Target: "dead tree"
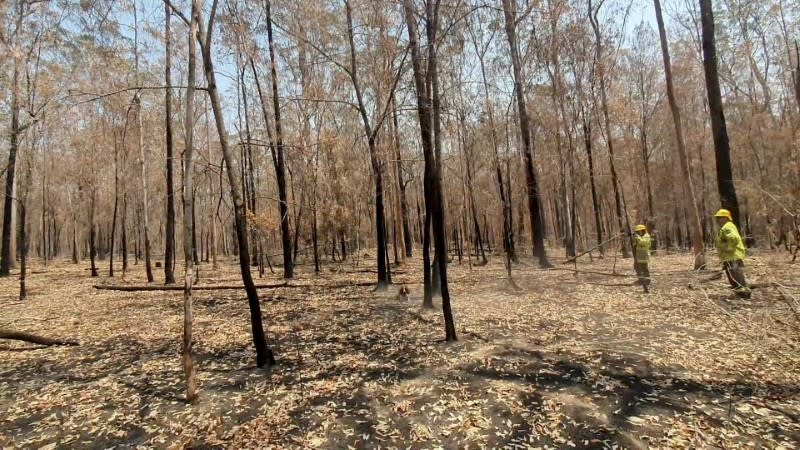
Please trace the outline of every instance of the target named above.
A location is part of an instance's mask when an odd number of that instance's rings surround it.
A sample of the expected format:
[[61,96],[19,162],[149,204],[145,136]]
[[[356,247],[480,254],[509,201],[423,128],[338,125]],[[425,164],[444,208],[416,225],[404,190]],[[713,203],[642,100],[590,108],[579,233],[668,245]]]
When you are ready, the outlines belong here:
[[[417,98],[417,109],[425,163],[423,187],[426,207],[425,234],[432,225],[434,237],[435,255],[441,289],[443,314],[445,321],[445,341],[456,341],[457,337],[450,302],[447,269],[448,260],[444,218],[443,197],[441,187],[441,166],[440,143],[436,142],[440,125],[438,117],[438,84],[436,48],[439,13],[438,9],[439,3],[429,0],[425,1],[425,17],[428,52],[427,68],[423,73],[422,60],[419,48],[414,7],[411,0],[404,0],[403,5],[409,38],[409,45],[411,53],[414,82]],[[425,257],[428,252],[426,243],[423,243],[423,261],[425,273],[426,300],[428,300],[433,284],[428,263]]]
[[[605,0],[600,0],[598,6],[594,8],[591,0],[588,0],[588,13],[590,21],[595,37],[595,58],[601,98],[601,106],[605,136],[609,153],[609,164],[614,195],[616,219],[619,232],[625,232],[630,230],[630,225],[627,221],[627,211],[623,212],[624,207],[621,192],[621,188],[616,169],[616,165],[614,153],[613,136],[612,136],[608,102],[605,65],[603,58],[603,38],[600,30],[598,16],[600,8]],[[630,249],[628,240],[622,240],[622,247],[623,257],[630,257]]]
[[[192,331],[193,323],[193,304],[194,252],[192,241],[189,237],[193,230],[194,196],[184,194],[183,199],[183,229],[184,237],[183,241],[184,257],[184,325],[182,345],[182,360],[187,388],[187,401],[191,403],[197,400],[197,387],[195,377]],[[198,31],[200,7],[197,0],[193,0],[188,39],[188,69],[185,108],[185,148],[183,156],[184,173],[183,178],[183,193],[192,192],[193,188],[194,169],[193,165],[194,147],[194,91],[196,64],[196,48],[194,37]],[[166,11],[166,17],[170,16],[169,6],[165,1]]]
[[[248,300],[254,345],[256,349],[256,363],[258,367],[275,364],[274,355],[266,343],[258,294],[250,270],[246,211],[237,172],[234,168],[234,158],[229,144],[216,76],[212,54],[212,36],[219,0],[214,0],[211,6],[208,20],[204,28],[202,19],[203,11],[198,5],[199,0],[193,0],[193,20],[197,22],[197,29],[196,38],[201,50],[202,63],[207,86],[206,88],[216,124],[220,145],[226,165],[233,206],[235,229],[238,244],[239,264],[244,287],[247,295]],[[189,26],[190,20],[170,3],[170,7]]]
[[691,216],[690,230],[692,237],[695,258],[694,265],[695,270],[702,268],[705,264],[704,247],[702,231],[702,226],[695,193],[694,185],[689,167],[689,163],[684,140],[680,111],[675,96],[673,84],[672,73],[669,50],[660,2],[660,0],[654,0],[654,4],[660,39],[665,75],[665,80],[668,100],[674,124],[681,169],[686,183],[692,215]]
[[285,174],[284,148],[278,91],[278,82],[276,66],[277,62],[275,54],[273,34],[273,26],[271,12],[271,0],[267,0],[265,4],[268,41],[270,60],[270,73],[272,82],[273,106],[275,121],[276,142],[274,159],[279,195],[279,209],[281,224],[281,240],[283,252],[284,278],[289,279],[293,277],[293,263],[290,232],[289,227],[289,220]]
[[715,38],[715,29],[712,0],[700,0],[702,38],[703,62],[709,110],[715,152],[717,183],[721,206],[731,212],[734,223],[740,227],[740,217],[739,206],[732,174],[732,166],[730,156],[730,147],[720,88]]
[[164,256],[164,262],[165,284],[175,284],[174,274],[175,248],[175,209],[173,171],[173,165],[174,149],[172,123],[171,56],[171,14],[169,4],[165,3],[165,97],[165,123],[166,145],[166,234]]
[[[136,107],[137,121],[137,127],[140,171],[142,191],[142,209],[143,245],[146,275],[149,283],[154,281],[150,256],[149,223],[149,213],[147,179],[147,162],[145,153],[144,134],[142,115],[143,110],[142,108],[141,91],[137,91],[132,101]],[[138,35],[137,10],[136,3],[134,1],[134,48],[135,70],[135,77],[138,84],[139,72]]]
[[[386,222],[384,203],[384,179],[383,162],[379,154],[378,143],[379,133],[386,118],[391,101],[387,101],[385,106],[378,98],[376,102],[379,108],[383,108],[375,122],[370,121],[360,81],[356,52],[351,2],[344,0],[347,24],[347,33],[349,45],[349,67],[344,67],[351,81],[357,102],[357,106],[366,136],[375,185],[375,218],[377,249],[377,284],[380,289],[386,288],[391,282],[387,261],[388,261]],[[390,98],[400,77],[403,63],[401,61],[400,67],[391,87]]]
[[523,82],[524,78],[522,70],[521,56],[519,52],[516,31],[516,0],[502,0],[505,23],[505,29],[510,48],[511,59],[513,68],[514,86],[519,119],[519,124],[523,143],[524,165],[528,206],[530,213],[530,221],[533,237],[533,248],[534,254],[539,260],[539,265],[544,268],[552,267],[548,260],[544,243],[545,232],[544,227],[544,222],[536,173],[533,163],[533,139],[530,127],[530,121]]

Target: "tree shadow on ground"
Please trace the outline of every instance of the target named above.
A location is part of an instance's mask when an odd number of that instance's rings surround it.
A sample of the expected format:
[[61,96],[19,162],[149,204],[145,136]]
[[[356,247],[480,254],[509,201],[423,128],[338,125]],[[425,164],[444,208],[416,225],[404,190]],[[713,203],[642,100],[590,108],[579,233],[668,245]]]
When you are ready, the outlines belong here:
[[[286,412],[293,427],[275,431],[272,437],[277,445],[296,446],[292,432],[320,432],[327,448],[421,445],[464,448],[480,443],[493,447],[512,446],[519,442],[560,447],[571,441],[579,447],[598,447],[605,441],[627,447],[647,446],[644,435],[655,436],[665,433],[659,425],[639,422],[638,417],[692,415],[711,427],[725,427],[736,411],[728,406],[744,398],[798,395],[800,387],[712,380],[702,382],[686,377],[676,368],[654,367],[648,359],[638,355],[597,351],[590,355],[556,354],[536,348],[506,345],[488,336],[462,332],[463,341],[453,344],[439,344],[440,325],[419,311],[417,301],[402,303],[385,298],[365,300],[362,292],[318,302],[312,309],[303,301],[264,302],[269,323],[291,324],[293,331],[269,335],[279,365],[269,370],[256,369],[250,342],[231,342],[218,348],[206,344],[204,335],[197,334],[196,355],[199,369],[206,378],[200,387],[203,409],[226,413],[228,429],[272,413],[272,407],[290,395],[297,397]],[[165,338],[143,342],[127,335],[65,351],[77,353],[63,361],[45,350],[27,363],[0,371],[1,383],[32,390],[44,384],[66,384],[78,389],[95,389],[110,378],[130,397],[112,400],[132,403],[142,421],[152,413],[169,413],[155,405],[174,402],[183,408],[183,377],[180,369],[177,338]],[[449,405],[455,417],[465,412],[453,407],[461,402],[481,402],[474,412],[487,420],[477,441],[466,438],[467,422],[450,435],[437,434],[446,415],[431,412],[442,400],[455,399]],[[198,301],[198,315],[226,314],[246,322],[246,303],[227,300],[223,302]],[[115,443],[142,444],[148,437],[141,427],[128,427],[125,435],[114,439],[81,432],[99,447]],[[41,419],[39,413],[0,424],[0,433],[22,435],[35,432],[32,423]],[[795,432],[776,429],[771,432],[800,446],[800,436]],[[144,369],[144,362],[173,361],[153,369]],[[205,435],[196,435],[195,448],[204,448]],[[510,400],[495,392],[500,384],[506,387]],[[398,389],[417,384],[425,388],[417,392]],[[234,405],[230,397],[243,393],[243,403]],[[797,420],[797,413],[777,409],[778,413]],[[435,432],[421,435],[420,424]],[[531,417],[548,419],[540,424]],[[265,388],[286,387],[281,392]]]

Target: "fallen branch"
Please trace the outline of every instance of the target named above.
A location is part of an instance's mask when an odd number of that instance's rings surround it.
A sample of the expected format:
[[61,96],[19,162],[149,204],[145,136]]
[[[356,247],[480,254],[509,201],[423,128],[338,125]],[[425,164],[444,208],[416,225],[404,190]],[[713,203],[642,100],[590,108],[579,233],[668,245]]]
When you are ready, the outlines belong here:
[[28,333],[8,330],[0,330],[0,339],[17,340],[41,345],[48,346],[58,345],[75,346],[80,344],[76,341],[49,338]]
[[571,263],[575,261],[580,257],[590,253],[595,250],[602,247],[611,242],[620,238],[625,235],[625,233],[621,233],[581,253],[564,261],[562,264],[567,264]]
[[583,270],[572,269],[560,268],[553,268],[547,270],[555,270],[572,272],[575,274],[590,274],[607,276],[620,277],[635,277],[637,276],[618,273],[612,273],[595,271]]
[[[105,290],[129,292],[160,291],[183,291],[184,287],[181,285],[117,285],[95,285],[94,288],[98,290]],[[356,282],[331,285],[309,285],[284,283],[268,284],[259,284],[255,285],[256,289],[300,288],[311,288],[334,289],[353,287],[374,286],[376,282]],[[244,289],[243,285],[209,285],[207,286],[192,286],[193,291],[239,290]]]

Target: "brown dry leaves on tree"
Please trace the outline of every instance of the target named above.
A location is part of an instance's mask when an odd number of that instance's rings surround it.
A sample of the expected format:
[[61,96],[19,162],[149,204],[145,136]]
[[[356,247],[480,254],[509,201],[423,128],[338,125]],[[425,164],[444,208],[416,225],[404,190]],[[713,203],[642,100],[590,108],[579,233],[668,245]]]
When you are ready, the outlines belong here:
[[[686,272],[687,255],[653,257],[654,293],[646,297],[637,287],[619,286],[619,278],[537,269],[531,260],[514,269],[524,293],[508,290],[499,257],[478,270],[452,264],[454,305],[461,342],[444,345],[440,312],[422,311],[416,264],[396,271],[395,278],[410,284],[412,297],[407,303],[387,294],[378,296],[365,287],[325,288],[347,281],[368,281],[373,276],[349,264],[318,278],[301,271],[298,281],[309,288],[262,291],[268,338],[280,364],[269,371],[254,369],[247,306],[243,293],[232,291],[197,291],[195,333],[201,402],[194,407],[185,404],[179,354],[182,315],[180,294],[165,292],[128,293],[96,290],[80,266],[61,265],[31,276],[29,302],[16,303],[14,279],[3,279],[0,312],[6,327],[79,340],[80,347],[33,348],[28,344],[3,341],[0,380],[0,447],[73,447],[218,445],[229,448],[258,447],[335,448],[359,447],[477,447],[556,448],[579,447],[675,448],[742,447],[796,448],[800,443],[800,361],[796,318],[775,289],[759,289],[751,302],[732,300],[722,281],[697,285],[697,277]],[[797,268],[785,263],[785,255],[756,254],[748,266],[748,276],[759,282],[790,281]],[[231,283],[237,279],[234,264],[227,264],[211,278],[201,278],[200,283]],[[582,270],[609,271],[608,260],[577,265]],[[788,287],[786,292],[797,297],[797,287]],[[688,290],[691,281],[701,288]]]

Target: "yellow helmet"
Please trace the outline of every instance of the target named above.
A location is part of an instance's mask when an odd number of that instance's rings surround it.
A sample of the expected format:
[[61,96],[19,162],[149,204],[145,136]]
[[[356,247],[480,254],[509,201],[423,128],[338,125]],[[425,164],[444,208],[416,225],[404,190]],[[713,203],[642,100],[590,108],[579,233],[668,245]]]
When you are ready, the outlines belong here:
[[646,231],[647,229],[645,225],[644,224],[640,224],[635,227],[635,231]]
[[730,220],[732,220],[732,216],[729,210],[725,209],[720,209],[715,213],[714,217],[724,217]]

